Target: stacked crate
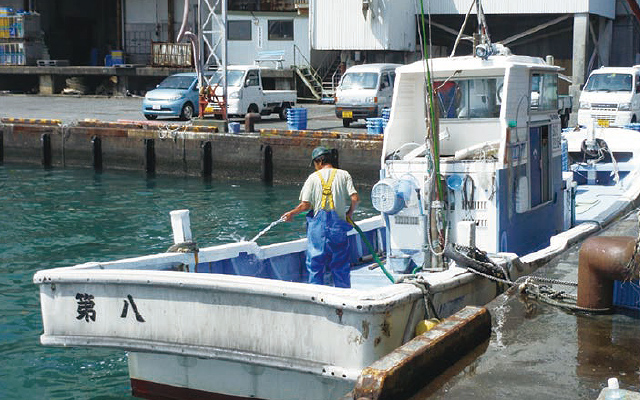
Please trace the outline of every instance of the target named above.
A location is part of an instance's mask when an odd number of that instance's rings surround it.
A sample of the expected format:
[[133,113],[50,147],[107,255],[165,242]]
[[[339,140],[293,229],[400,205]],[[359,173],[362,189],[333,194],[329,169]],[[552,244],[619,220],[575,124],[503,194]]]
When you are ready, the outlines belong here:
[[44,51],[44,46],[40,22],[40,14],[32,12],[15,12],[11,9],[7,7],[0,7],[0,65],[36,65],[37,59],[42,58]]

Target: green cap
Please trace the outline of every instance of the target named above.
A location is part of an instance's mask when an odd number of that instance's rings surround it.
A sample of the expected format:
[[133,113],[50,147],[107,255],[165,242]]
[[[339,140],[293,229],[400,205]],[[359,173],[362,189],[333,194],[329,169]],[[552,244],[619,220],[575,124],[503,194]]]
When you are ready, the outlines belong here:
[[312,155],[311,157],[312,161],[321,156],[326,154],[330,154],[331,152],[331,150],[323,146],[321,146],[314,148],[314,150],[312,151]]

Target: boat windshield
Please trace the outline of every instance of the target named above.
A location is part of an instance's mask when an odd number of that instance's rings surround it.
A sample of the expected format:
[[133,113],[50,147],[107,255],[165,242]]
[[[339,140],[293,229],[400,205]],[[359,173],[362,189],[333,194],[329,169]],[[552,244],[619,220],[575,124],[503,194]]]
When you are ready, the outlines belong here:
[[378,85],[378,73],[374,72],[351,72],[345,74],[340,84],[340,88],[344,90],[349,89],[376,89]]
[[[241,70],[227,70],[228,87],[236,87],[241,86],[243,82],[242,80],[245,71]],[[211,76],[210,84],[213,86],[218,85],[223,85],[222,72],[220,71],[215,71]]]
[[597,74],[592,74],[589,78],[583,90],[588,92],[593,91],[600,91],[611,92],[615,91],[620,92],[632,92],[632,75],[623,73],[599,73]]
[[193,76],[173,75],[164,79],[158,86],[158,88],[163,89],[181,89],[185,90],[189,88],[196,78]]
[[436,92],[439,105],[439,114],[440,118],[448,119],[459,118],[499,118],[502,99],[503,78],[478,78],[476,79],[466,79],[442,81],[435,81],[433,86]]

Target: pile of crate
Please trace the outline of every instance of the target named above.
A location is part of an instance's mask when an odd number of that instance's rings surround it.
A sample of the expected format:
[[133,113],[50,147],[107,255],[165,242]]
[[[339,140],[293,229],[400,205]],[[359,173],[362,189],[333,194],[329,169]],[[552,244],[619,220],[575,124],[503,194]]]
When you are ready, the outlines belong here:
[[37,59],[41,58],[44,53],[45,49],[40,21],[40,14],[33,12],[14,12],[10,7],[0,7],[0,65],[36,65]]

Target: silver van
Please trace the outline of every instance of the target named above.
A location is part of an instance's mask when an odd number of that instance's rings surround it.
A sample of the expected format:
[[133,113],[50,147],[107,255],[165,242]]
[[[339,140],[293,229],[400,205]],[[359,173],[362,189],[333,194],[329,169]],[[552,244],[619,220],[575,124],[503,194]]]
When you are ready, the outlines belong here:
[[348,127],[352,122],[361,119],[381,117],[383,108],[390,108],[392,99],[395,76],[395,70],[402,64],[377,63],[379,64],[365,64],[353,66],[347,69],[342,77],[336,90],[335,109],[336,116],[342,119],[344,127]]

